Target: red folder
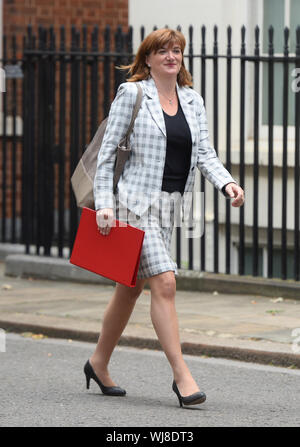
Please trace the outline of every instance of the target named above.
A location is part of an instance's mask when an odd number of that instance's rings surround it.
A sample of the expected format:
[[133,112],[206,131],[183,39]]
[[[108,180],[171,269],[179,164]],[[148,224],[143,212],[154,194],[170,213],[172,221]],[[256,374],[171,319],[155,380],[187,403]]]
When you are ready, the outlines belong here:
[[99,231],[96,221],[96,211],[87,208],[83,208],[70,260],[70,263],[130,287],[135,287],[144,235],[144,231],[117,220],[115,220],[115,226],[111,227],[110,233],[104,236]]

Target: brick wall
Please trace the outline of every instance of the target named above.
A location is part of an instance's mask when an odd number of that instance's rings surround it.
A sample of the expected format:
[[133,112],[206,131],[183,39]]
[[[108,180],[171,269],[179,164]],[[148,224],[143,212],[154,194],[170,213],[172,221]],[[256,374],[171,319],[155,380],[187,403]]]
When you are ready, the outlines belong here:
[[27,25],[31,24],[36,30],[39,25],[47,27],[53,25],[56,30],[63,24],[66,28],[68,37],[72,24],[80,28],[83,23],[90,27],[98,25],[101,32],[107,24],[115,29],[119,24],[125,29],[128,24],[128,0],[3,0],[3,31],[10,39],[13,34],[17,35],[18,41],[21,47],[22,41],[22,37],[26,30]]
[[[53,26],[59,43],[59,33],[61,25],[65,26],[66,47],[69,48],[71,37],[71,26],[75,25],[78,30],[85,24],[88,28],[88,47],[90,47],[90,34],[96,24],[99,28],[99,50],[103,49],[103,31],[108,24],[114,32],[119,24],[125,32],[128,26],[128,0],[3,0],[3,32],[7,39],[7,57],[12,57],[12,37],[16,36],[17,50],[16,58],[22,58],[23,37],[27,32],[28,25],[32,25],[33,33],[37,34],[39,25],[46,27]],[[4,215],[9,219],[13,213],[12,156],[14,146],[17,152],[16,162],[16,202],[15,209],[17,216],[21,216],[21,164],[22,146],[20,135],[14,143],[11,137],[6,138],[6,162],[5,166],[6,180],[5,198],[7,203],[3,211],[3,190],[2,185],[4,169],[3,146],[3,139],[0,135],[0,219]],[[11,116],[13,108],[12,85],[12,80],[7,83],[8,88],[6,94],[7,114]],[[17,115],[21,115],[22,106],[21,97],[21,81],[17,81],[17,101],[16,105]],[[68,198],[69,174],[67,165],[66,176],[66,200],[68,206]],[[70,130],[68,121],[66,124],[66,132],[67,138],[66,145],[68,148]],[[67,97],[67,107],[69,107],[69,101]],[[102,106],[100,97],[99,106]]]

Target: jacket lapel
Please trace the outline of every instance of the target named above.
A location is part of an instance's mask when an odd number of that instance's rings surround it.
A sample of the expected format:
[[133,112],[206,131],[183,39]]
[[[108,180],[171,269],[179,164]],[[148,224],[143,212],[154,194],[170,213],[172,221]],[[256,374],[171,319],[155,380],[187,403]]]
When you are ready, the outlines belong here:
[[160,103],[158,94],[154,80],[151,77],[147,80],[142,81],[146,95],[146,103],[149,110],[154,120],[166,138],[166,132],[165,123],[163,115],[162,108]]
[[194,99],[193,95],[189,88],[183,88],[185,87],[180,88],[177,83],[177,91],[180,103],[184,114],[190,128],[192,139],[192,143],[196,142],[197,125],[194,107],[194,102],[193,104]]
[[197,153],[198,149],[196,144],[197,138],[199,134],[199,127],[197,121],[195,110],[194,101],[194,95],[192,90],[188,88],[184,87],[179,87],[177,84],[177,90],[180,103],[184,114],[190,129],[192,141],[191,167],[195,165],[197,160]]
[[[196,147],[194,143],[196,142],[197,132],[199,132],[194,107],[194,97],[193,93],[190,88],[183,87],[179,87],[178,83],[176,83],[177,92],[182,109],[187,121],[190,128],[192,140],[193,147],[192,156],[192,163],[194,163],[194,160],[197,155]],[[149,110],[154,120],[166,138],[166,133],[165,122],[156,86],[154,80],[150,78],[142,81],[144,89],[146,96],[146,103]]]

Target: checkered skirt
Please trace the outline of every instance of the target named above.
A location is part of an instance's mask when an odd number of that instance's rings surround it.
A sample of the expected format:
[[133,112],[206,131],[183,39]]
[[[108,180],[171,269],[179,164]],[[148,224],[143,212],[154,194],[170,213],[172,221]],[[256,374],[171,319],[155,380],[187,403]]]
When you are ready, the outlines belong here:
[[175,219],[180,208],[180,202],[173,200],[170,193],[163,191],[160,197],[148,210],[144,215],[138,216],[126,208],[117,200],[116,203],[116,218],[144,231],[145,232],[137,278],[142,280],[167,271],[173,271],[177,276],[177,264],[171,257],[170,251],[172,235]]

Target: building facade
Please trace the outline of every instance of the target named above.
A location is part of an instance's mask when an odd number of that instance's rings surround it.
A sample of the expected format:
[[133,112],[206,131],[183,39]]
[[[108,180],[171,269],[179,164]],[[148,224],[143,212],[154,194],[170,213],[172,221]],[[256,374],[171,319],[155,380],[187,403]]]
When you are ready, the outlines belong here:
[[[211,143],[217,150],[220,158],[226,165],[230,151],[230,171],[235,179],[240,183],[241,137],[241,58],[242,26],[246,31],[244,41],[247,55],[254,55],[258,47],[260,57],[269,54],[269,26],[274,27],[273,50],[276,57],[284,54],[284,27],[290,28],[289,53],[292,57],[296,50],[295,32],[300,14],[300,4],[298,0],[177,0],[151,0],[67,0],[63,2],[56,0],[0,0],[0,39],[5,33],[9,50],[15,35],[17,40],[17,58],[22,56],[22,39],[29,24],[37,31],[39,25],[46,27],[53,26],[57,32],[62,25],[66,30],[66,44],[70,44],[72,24],[79,28],[83,25],[90,27],[99,26],[99,46],[103,47],[103,33],[108,24],[113,31],[120,25],[125,32],[132,25],[133,33],[133,53],[141,42],[141,25],[146,35],[155,27],[180,27],[186,38],[186,64],[189,64],[189,54],[193,53],[193,75],[194,87],[205,99]],[[268,63],[260,63],[258,69],[259,83],[256,82],[255,62],[250,60],[246,63],[244,77],[245,99],[243,125],[244,135],[244,187],[247,200],[243,209],[245,274],[252,274],[256,256],[259,275],[268,276],[268,245],[272,236],[273,277],[281,277],[282,256],[286,257],[287,277],[293,277],[295,237],[295,214],[297,197],[295,187],[295,148],[297,144],[295,126],[295,93],[292,88],[294,65],[290,64],[288,71],[288,91],[283,88],[284,81],[283,66],[279,63],[274,65],[274,72],[272,140],[272,180],[270,180],[270,167],[269,72]],[[217,211],[213,188],[208,183],[206,187],[205,226],[205,271],[215,271],[215,221],[217,212],[218,224],[218,272],[226,272],[226,260],[230,259],[231,273],[238,273],[240,264],[240,210],[232,208],[226,210],[226,201],[219,194]],[[206,55],[214,56],[217,47],[218,61],[217,81],[213,56],[206,58],[204,90],[201,52],[203,48],[203,25],[205,29],[205,47]],[[186,269],[189,265],[189,241],[182,235],[181,240],[181,266]],[[201,239],[193,241],[193,269],[201,269]],[[21,115],[15,117],[16,133],[18,137],[17,151],[21,151],[22,125]],[[14,119],[7,115],[5,132],[8,138],[12,133]],[[272,188],[272,224],[268,213],[270,184]],[[10,196],[8,192],[6,207],[8,217],[12,215]],[[201,178],[197,173],[195,191],[201,192]],[[178,251],[175,232],[172,244],[173,256]],[[228,74],[228,50],[232,54],[229,79]],[[11,163],[9,150],[6,165],[9,175]],[[21,166],[17,171],[19,198]],[[228,46],[228,25],[232,30],[231,40]],[[0,128],[3,135],[3,121],[1,112]],[[253,244],[257,244],[258,256],[253,251]],[[18,198],[17,213],[21,211],[21,203]],[[0,97],[0,107],[3,108],[3,96]],[[254,34],[256,25],[259,29],[259,35]],[[230,98],[227,92],[230,78]],[[287,115],[283,111],[287,100]],[[253,230],[255,222],[258,231]],[[216,88],[218,99],[216,108]],[[254,172],[258,168],[258,178]],[[228,226],[231,234],[228,238]],[[286,228],[283,234],[283,224]]]

